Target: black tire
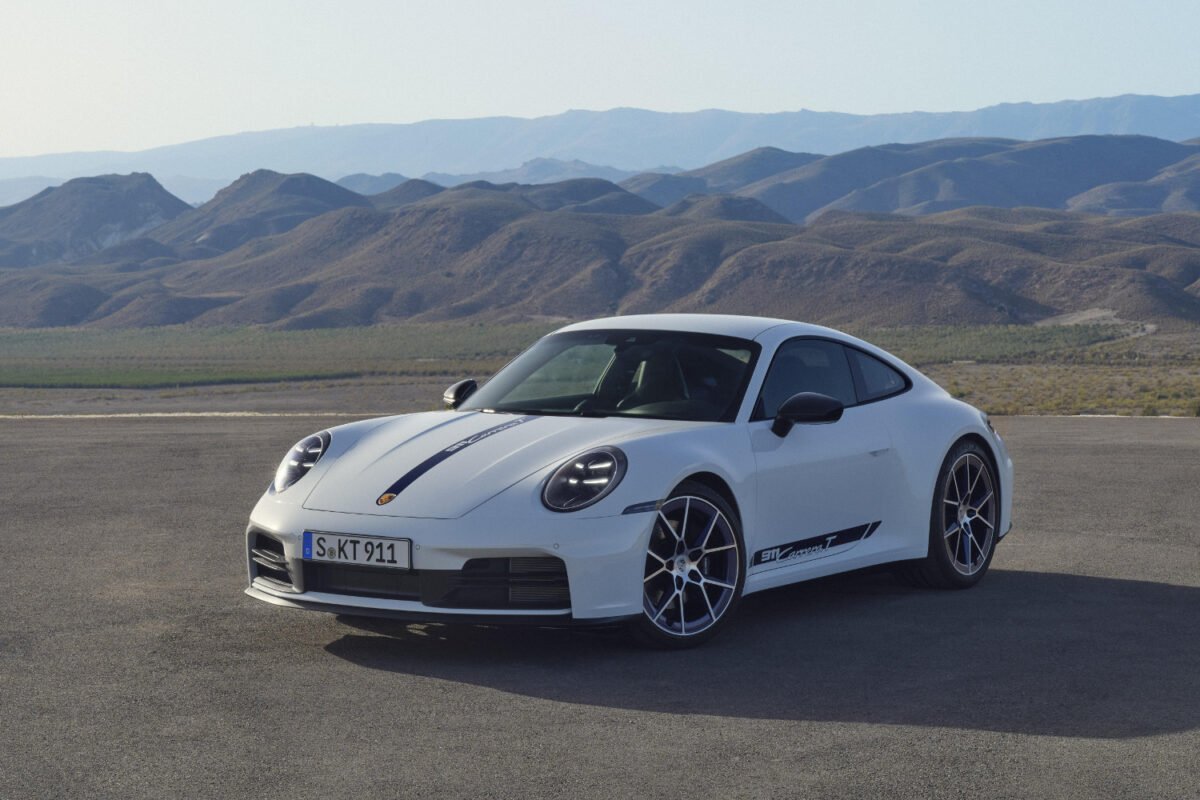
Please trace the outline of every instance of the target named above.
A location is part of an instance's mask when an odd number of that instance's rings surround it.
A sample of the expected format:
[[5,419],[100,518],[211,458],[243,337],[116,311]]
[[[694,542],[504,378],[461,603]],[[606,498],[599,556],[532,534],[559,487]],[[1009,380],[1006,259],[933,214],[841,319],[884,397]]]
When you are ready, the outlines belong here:
[[[634,641],[643,646],[664,649],[684,649],[700,645],[717,635],[729,622],[741,601],[746,569],[745,547],[739,518],[726,500],[706,485],[685,480],[675,489],[664,503],[651,534],[644,575],[643,613],[629,623],[628,630]],[[690,624],[703,627],[687,633],[689,598],[695,608],[707,611]],[[669,538],[677,532],[664,526],[663,518],[683,528],[683,544]],[[691,560],[692,568],[681,569],[671,562],[681,554]],[[681,600],[673,602],[666,596],[668,590],[677,592]],[[704,527],[716,517],[714,511],[720,514],[706,537]],[[712,540],[715,531],[720,531],[721,539]],[[685,509],[686,517],[678,515],[681,506]],[[706,555],[705,546],[715,549]]]
[[[928,554],[924,559],[902,563],[896,570],[899,577],[914,586],[935,589],[965,589],[976,585],[987,572],[995,552],[998,532],[1000,501],[998,479],[989,453],[976,440],[964,439],[951,448],[940,469],[932,498]],[[951,502],[957,493],[959,502],[956,508]]]

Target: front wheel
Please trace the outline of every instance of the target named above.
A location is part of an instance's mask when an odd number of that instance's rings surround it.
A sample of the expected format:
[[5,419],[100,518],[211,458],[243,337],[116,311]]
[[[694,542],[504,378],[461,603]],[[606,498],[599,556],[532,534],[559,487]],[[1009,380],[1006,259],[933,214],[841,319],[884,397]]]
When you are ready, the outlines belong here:
[[916,585],[932,588],[959,589],[975,586],[988,570],[994,553],[999,522],[999,485],[988,454],[981,445],[969,439],[958,443],[947,456],[940,470],[932,502],[929,549],[926,559],[906,564],[900,574]]
[[713,637],[732,615],[741,597],[744,581],[744,545],[739,520],[724,498],[703,484],[684,481],[658,510],[646,553],[643,586],[643,614],[631,622],[631,632],[638,643],[661,648],[684,648],[698,645]]

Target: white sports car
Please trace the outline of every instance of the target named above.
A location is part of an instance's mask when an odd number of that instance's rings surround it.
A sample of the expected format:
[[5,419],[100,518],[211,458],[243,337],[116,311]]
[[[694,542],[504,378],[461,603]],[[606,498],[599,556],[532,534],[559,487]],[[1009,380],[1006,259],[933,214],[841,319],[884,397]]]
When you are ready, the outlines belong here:
[[1011,521],[1012,462],[985,414],[953,398],[916,370],[872,345],[831,329],[782,320],[735,316],[666,314],[602,319],[568,326],[542,338],[481,386],[462,380],[444,393],[448,409],[355,422],[312,435],[292,448],[252,513],[247,531],[248,595],[281,606],[439,622],[627,625],[642,642],[686,647],[708,639],[730,620],[743,594],[894,561],[911,580],[926,586],[965,589],[981,579]]

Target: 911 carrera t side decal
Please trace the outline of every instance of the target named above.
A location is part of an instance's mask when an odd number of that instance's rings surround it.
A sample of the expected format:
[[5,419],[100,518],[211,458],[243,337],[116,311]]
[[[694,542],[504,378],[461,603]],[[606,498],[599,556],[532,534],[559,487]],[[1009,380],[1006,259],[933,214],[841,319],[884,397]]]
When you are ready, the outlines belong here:
[[752,567],[767,564],[779,564],[816,557],[835,547],[855,544],[868,538],[880,525],[882,521],[877,521],[829,533],[758,551],[754,556],[751,563]]
[[533,415],[526,415],[484,430],[452,444],[423,461],[386,489],[376,500],[377,505],[382,506],[391,502],[410,485],[431,469],[462,450],[478,442],[537,418]]

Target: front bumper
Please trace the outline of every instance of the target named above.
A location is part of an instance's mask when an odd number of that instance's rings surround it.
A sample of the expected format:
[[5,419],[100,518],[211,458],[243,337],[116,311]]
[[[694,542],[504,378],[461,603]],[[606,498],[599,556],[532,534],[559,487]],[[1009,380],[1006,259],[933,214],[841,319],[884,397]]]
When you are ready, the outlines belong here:
[[[605,624],[635,616],[642,612],[642,580],[647,542],[654,518],[653,513],[584,518],[548,512],[541,508],[501,502],[499,497],[458,519],[411,518],[315,511],[265,495],[254,509],[246,533],[246,552],[249,581],[247,595],[278,606],[418,621],[459,622],[469,624],[521,624],[542,625]],[[484,559],[517,561],[559,559],[565,569],[569,600],[547,608],[543,602],[537,608],[427,605],[428,592],[418,591],[409,599],[339,591],[320,591],[312,589],[313,562],[302,559],[302,538],[305,530],[406,539],[412,541],[412,572],[403,581],[424,584],[424,578],[437,575],[439,580],[463,573],[464,565]],[[252,554],[262,535],[277,543],[280,571],[265,570]]]
[[349,606],[340,602],[334,603],[322,602],[304,595],[282,596],[252,585],[244,591],[248,596],[278,606],[296,609],[386,619],[414,623],[424,623],[545,627],[596,627],[619,624],[636,617],[630,614],[604,618],[576,618],[570,613],[517,613],[493,611],[466,611],[439,609],[424,611],[415,611],[359,605]]

